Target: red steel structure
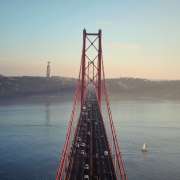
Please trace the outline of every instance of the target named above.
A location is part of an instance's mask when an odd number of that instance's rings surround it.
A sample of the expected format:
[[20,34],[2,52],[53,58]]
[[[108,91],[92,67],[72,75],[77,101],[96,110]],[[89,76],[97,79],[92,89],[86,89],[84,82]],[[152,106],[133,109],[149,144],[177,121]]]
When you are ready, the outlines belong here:
[[[101,39],[102,33],[100,29],[98,33],[86,33],[86,30],[83,30],[83,45],[81,67],[81,74],[80,78],[81,86],[81,106],[83,105],[85,97],[86,97],[87,88],[89,84],[89,83],[93,83],[97,93],[97,96],[99,104],[101,103],[102,89],[102,78],[101,80],[102,74],[102,43]],[[91,53],[89,56],[88,51],[91,48],[93,48],[96,52],[94,57],[90,57]],[[96,37],[92,40],[88,37]],[[98,47],[94,44],[98,41]]]
[[[83,42],[81,62],[78,80],[74,97],[73,109],[72,111],[70,120],[68,124],[66,138],[64,146],[62,152],[58,169],[57,171],[56,180],[64,180],[68,179],[70,171],[68,171],[71,161],[73,154],[73,144],[77,138],[77,134],[79,130],[79,122],[81,118],[79,118],[86,100],[88,93],[89,86],[93,87],[97,98],[98,104],[103,121],[104,126],[105,124],[103,114],[102,102],[105,102],[106,106],[106,112],[108,113],[107,128],[105,125],[105,129],[110,133],[107,133],[108,144],[110,150],[110,154],[112,159],[115,172],[115,176],[117,180],[128,180],[126,172],[120,149],[119,142],[116,132],[114,124],[110,107],[110,103],[105,81],[105,74],[103,61],[102,50],[102,33],[100,29],[97,33],[87,33],[85,29],[83,31]],[[107,130],[109,126],[109,131]]]

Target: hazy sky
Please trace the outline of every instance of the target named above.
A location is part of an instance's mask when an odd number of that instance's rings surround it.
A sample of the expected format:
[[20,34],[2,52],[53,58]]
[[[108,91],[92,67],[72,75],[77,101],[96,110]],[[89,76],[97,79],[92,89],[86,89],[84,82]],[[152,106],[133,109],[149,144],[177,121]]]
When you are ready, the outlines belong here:
[[103,32],[103,47],[105,66],[105,70],[108,77],[119,77],[126,76],[147,78],[154,79],[180,79],[180,0],[68,0],[0,0],[0,74],[7,75],[45,75],[46,62],[50,60],[52,64],[53,75],[68,76],[72,76],[77,77],[80,62],[82,43],[82,31],[84,27],[89,32],[97,32],[100,27]]

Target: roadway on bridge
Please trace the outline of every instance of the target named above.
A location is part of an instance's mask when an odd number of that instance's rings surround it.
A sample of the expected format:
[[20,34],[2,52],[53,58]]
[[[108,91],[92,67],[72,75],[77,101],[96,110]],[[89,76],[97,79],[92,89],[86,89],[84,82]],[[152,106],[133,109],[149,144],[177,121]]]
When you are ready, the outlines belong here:
[[102,118],[96,97],[93,93],[89,93],[86,99],[85,105],[82,108],[79,120],[77,135],[74,140],[71,153],[69,166],[67,170],[68,174],[66,178],[72,180],[89,180],[87,179],[94,180],[114,180],[116,179],[114,167],[108,144],[107,136],[106,136],[104,124]]

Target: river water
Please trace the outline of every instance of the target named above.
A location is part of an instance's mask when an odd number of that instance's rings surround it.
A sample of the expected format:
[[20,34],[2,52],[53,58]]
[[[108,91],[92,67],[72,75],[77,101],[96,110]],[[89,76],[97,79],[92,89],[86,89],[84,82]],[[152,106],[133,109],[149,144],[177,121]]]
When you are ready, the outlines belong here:
[[[58,165],[61,150],[64,142],[66,130],[67,122],[69,118],[72,107],[72,102],[68,100],[67,101],[46,103],[27,103],[3,105],[0,106],[0,180],[48,180],[55,179],[56,170]],[[129,180],[180,180],[180,102],[164,101],[117,101],[112,100],[111,104],[114,121],[120,141],[121,150],[126,167]],[[149,149],[148,153],[142,153],[141,150],[143,143],[147,143]]]

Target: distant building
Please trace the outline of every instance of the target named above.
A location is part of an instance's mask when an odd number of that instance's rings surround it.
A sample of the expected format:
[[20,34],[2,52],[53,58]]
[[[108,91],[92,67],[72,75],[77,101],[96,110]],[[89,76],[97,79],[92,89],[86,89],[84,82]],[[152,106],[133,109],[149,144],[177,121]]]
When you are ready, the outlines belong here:
[[47,66],[46,77],[49,78],[50,78],[50,74],[51,76],[50,72],[51,74],[50,63],[48,60]]

